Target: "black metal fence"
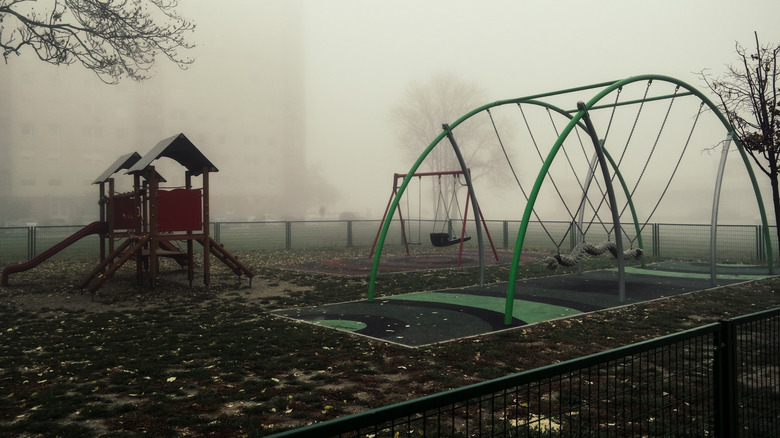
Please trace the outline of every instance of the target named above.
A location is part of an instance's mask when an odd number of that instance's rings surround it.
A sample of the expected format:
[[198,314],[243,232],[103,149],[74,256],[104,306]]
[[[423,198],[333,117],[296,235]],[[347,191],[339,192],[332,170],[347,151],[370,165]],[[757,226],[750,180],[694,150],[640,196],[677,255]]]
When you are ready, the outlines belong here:
[[278,438],[307,437],[601,437],[780,437],[780,308],[722,322],[594,355],[310,426],[277,434]]
[[[328,247],[372,247],[380,224],[379,220],[339,221],[274,221],[252,222],[217,222],[211,224],[211,235],[232,252],[241,251],[288,249],[308,249]],[[643,244],[646,256],[656,258],[709,259],[710,225],[670,224],[649,224],[642,229]],[[37,226],[33,227],[0,227],[0,266],[29,260],[82,228],[82,226]],[[718,225],[717,258],[719,262],[765,264],[762,228],[757,225]],[[539,222],[532,222],[528,228],[523,250],[555,251],[558,243],[565,249],[574,246],[569,222],[545,222],[543,228]],[[490,236],[497,248],[513,250],[521,221],[487,221]],[[83,259],[97,259],[99,255],[98,236],[86,236],[59,254],[54,258]],[[429,245],[428,237],[433,221],[405,221],[408,240]],[[397,220],[392,225],[385,244],[402,245],[400,224]],[[589,230],[588,241],[598,242],[607,238],[606,232]],[[636,247],[638,243],[636,236],[626,236],[626,247]],[[470,221],[466,234],[474,235],[476,231]],[[773,249],[778,247],[772,226]],[[474,238],[468,245],[476,245]]]

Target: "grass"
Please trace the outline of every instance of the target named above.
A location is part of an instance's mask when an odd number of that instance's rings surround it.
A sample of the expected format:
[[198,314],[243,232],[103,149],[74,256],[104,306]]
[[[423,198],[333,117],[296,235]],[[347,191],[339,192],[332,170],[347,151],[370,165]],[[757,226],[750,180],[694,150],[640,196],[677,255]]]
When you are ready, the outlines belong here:
[[[14,303],[22,296],[68,297],[79,293],[62,284],[85,271],[80,263],[58,262],[36,276],[18,279],[22,286],[1,290],[4,296],[18,298],[0,302],[0,435],[7,436],[263,436],[289,428],[358,412],[585,355],[780,305],[780,281],[776,278],[680,296],[632,306],[419,349],[409,349],[267,315],[268,310],[364,298],[367,279],[300,272],[276,268],[268,260],[345,256],[331,251],[242,255],[269,284],[290,284],[295,286],[277,296],[247,300],[245,286],[239,288],[227,273],[216,270],[213,288],[187,288],[167,279],[156,293],[136,289],[120,278],[112,280],[119,289],[99,297],[104,303],[98,311],[69,308],[57,299],[32,311]],[[471,285],[477,270],[465,268],[446,272],[436,271],[382,275],[378,288],[383,294]],[[502,281],[508,276],[506,266],[490,266],[487,281]],[[547,274],[531,264],[522,271],[524,276]]]

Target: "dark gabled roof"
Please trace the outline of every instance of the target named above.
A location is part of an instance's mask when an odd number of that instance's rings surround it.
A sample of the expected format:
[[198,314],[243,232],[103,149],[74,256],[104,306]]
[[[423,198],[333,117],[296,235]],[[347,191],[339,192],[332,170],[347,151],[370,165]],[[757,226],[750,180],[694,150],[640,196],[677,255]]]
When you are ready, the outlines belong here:
[[210,172],[218,172],[217,168],[202,154],[186,136],[182,133],[161,141],[151,150],[131,167],[127,173],[129,174],[141,172],[154,161],[162,157],[170,158],[182,165],[194,176],[198,176],[202,174],[205,167]]
[[123,169],[130,169],[135,163],[141,159],[141,155],[135,151],[121,156],[98,177],[92,184],[97,184],[105,182],[115,173]]

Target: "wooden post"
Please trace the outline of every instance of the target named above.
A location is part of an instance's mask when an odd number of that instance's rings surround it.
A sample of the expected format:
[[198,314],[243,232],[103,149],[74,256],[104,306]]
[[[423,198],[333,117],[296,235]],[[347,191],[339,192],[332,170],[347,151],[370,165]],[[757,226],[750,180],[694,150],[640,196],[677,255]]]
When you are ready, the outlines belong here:
[[[134,197],[136,205],[134,234],[136,238],[140,238],[142,234],[144,226],[143,204],[140,175],[137,172],[134,176]],[[138,285],[143,284],[143,257],[139,255],[136,259],[136,280]]]
[[[114,244],[115,210],[114,194],[115,188],[114,179],[112,177],[108,181],[108,196],[106,212],[107,218],[108,253],[112,253],[114,250]],[[101,254],[101,262],[104,258]]]
[[[190,289],[193,285],[194,277],[194,253],[192,235],[192,231],[187,231],[188,238],[187,241],[187,260],[188,280]],[[187,191],[192,189],[192,176],[190,172],[186,170],[185,175],[185,183]]]
[[[106,222],[106,209],[107,207],[105,189],[105,181],[101,181],[99,184],[99,220],[104,223]],[[106,233],[101,233],[99,236],[99,261],[101,262],[105,259],[106,249]]]
[[149,187],[147,192],[149,209],[149,254],[148,258],[149,268],[149,280],[151,287],[155,287],[158,268],[157,248],[159,244],[158,237],[158,193],[159,185],[154,166],[147,166]]
[[209,234],[210,230],[209,205],[209,168],[204,168],[202,173],[203,187],[203,237],[204,256],[203,259],[203,268],[204,284],[207,288],[210,283],[210,243]]

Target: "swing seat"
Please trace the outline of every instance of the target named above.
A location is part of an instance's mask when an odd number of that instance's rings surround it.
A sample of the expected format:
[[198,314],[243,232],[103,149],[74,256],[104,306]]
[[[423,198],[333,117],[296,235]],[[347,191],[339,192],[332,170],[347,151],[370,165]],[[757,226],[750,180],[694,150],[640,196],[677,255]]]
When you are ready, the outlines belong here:
[[[433,246],[438,247],[444,247],[453,245],[457,244],[461,242],[461,238],[457,237],[451,238],[448,233],[430,233],[430,239]],[[463,242],[470,240],[471,236],[463,236]]]

